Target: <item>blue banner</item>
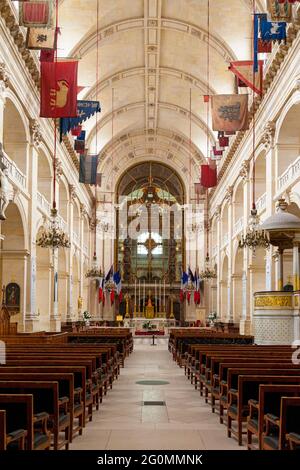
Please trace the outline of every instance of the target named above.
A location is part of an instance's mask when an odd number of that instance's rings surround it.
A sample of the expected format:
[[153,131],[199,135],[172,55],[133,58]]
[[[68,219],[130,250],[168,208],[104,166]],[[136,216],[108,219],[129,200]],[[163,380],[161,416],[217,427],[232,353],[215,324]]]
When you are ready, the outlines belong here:
[[62,141],[62,136],[67,134],[70,130],[79,125],[80,125],[96,113],[101,112],[101,107],[99,101],[94,101],[79,100],[77,103],[77,117],[73,118],[64,118],[60,119],[60,137]]
[[263,20],[265,21],[261,21],[260,26],[261,37],[262,41],[270,42],[271,41],[279,41],[286,40],[286,23],[284,22],[271,22],[267,21]]
[[97,181],[98,156],[96,155],[80,155],[80,161],[79,178],[79,182],[85,184],[96,185]]

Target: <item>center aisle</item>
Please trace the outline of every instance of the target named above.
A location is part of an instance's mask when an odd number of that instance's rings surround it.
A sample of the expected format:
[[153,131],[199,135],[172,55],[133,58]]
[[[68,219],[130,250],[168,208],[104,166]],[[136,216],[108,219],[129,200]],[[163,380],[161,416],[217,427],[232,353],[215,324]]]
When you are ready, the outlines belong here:
[[[158,346],[151,346],[152,339],[148,338],[135,339],[134,352],[127,360],[118,380],[114,383],[113,388],[104,399],[99,412],[93,413],[93,421],[86,426],[83,436],[79,436],[70,446],[71,450],[210,450],[241,450],[235,440],[226,438],[227,433],[226,426],[219,424],[219,416],[212,414],[209,407],[185,377],[184,370],[179,368],[173,361],[167,346],[168,342],[167,338],[160,338],[156,340]],[[135,382],[146,380],[161,381],[169,382],[164,385],[140,385]],[[143,402],[154,402],[165,402],[165,406],[159,405],[143,405]]]

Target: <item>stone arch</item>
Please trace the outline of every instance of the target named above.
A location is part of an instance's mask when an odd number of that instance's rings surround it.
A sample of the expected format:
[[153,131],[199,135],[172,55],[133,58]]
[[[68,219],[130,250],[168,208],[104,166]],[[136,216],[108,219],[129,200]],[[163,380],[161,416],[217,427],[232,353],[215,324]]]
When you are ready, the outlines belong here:
[[21,325],[26,311],[26,286],[25,282],[26,274],[28,251],[27,253],[26,226],[18,203],[10,203],[6,210],[6,215],[7,219],[1,223],[1,239],[0,262],[0,278],[1,286],[11,283],[17,283],[20,287],[20,306],[18,311],[12,316],[12,321]]
[[238,248],[238,243],[235,243],[235,253],[233,265],[232,285],[233,289],[233,300],[234,298],[233,307],[233,318],[235,323],[237,323],[241,320],[242,316],[243,302],[243,281],[244,259],[244,251]]
[[226,321],[229,312],[228,311],[230,307],[229,302],[228,278],[229,260],[227,254],[224,254],[223,259],[221,265],[221,279],[220,283],[221,287],[221,317],[222,321]]
[[78,319],[78,300],[80,292],[80,271],[78,254],[73,253],[72,268],[72,309],[73,317],[74,319]]
[[276,169],[275,174],[280,190],[281,184],[280,177],[283,175],[299,156],[300,148],[300,129],[299,125],[300,119],[300,91],[294,93],[281,112],[280,118],[277,123],[275,136],[276,154]]
[[8,157],[12,160],[22,174],[26,176],[28,171],[28,150],[29,146],[28,123],[27,119],[25,119],[22,108],[17,100],[11,94],[6,98],[6,102],[4,110],[3,125],[3,148]]
[[68,224],[69,218],[69,200],[70,202],[68,184],[65,178],[66,177],[61,177],[59,185],[59,214],[66,223],[67,224]]
[[38,159],[38,191],[46,200],[50,205],[53,197],[53,189],[52,185],[53,175],[53,171],[52,162],[49,154],[45,147],[41,147],[39,150]]
[[[49,249],[38,247],[37,245],[36,250],[36,311],[39,317],[39,326],[40,330],[44,331],[48,331],[50,328],[50,316],[52,305],[51,303],[52,299],[52,288],[51,284],[52,276],[52,270],[51,253]],[[40,225],[37,236],[37,239],[41,233],[44,229],[44,225]]]

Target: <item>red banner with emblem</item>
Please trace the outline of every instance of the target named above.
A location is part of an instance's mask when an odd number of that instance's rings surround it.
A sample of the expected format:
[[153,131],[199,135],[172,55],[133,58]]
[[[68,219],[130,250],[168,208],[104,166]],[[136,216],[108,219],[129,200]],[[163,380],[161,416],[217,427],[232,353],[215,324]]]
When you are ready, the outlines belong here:
[[41,101],[40,116],[52,118],[75,117],[77,116],[77,87],[78,61],[58,61],[56,62],[41,62]]

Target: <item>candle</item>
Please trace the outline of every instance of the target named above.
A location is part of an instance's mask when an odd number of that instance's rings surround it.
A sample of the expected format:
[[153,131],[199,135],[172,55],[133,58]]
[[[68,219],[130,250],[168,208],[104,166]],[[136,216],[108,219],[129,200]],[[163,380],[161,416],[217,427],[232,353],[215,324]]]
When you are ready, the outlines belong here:
[[165,278],[164,280],[164,295],[163,308],[163,312],[165,312],[166,299],[165,294]]
[[145,279],[144,281],[144,295],[143,308],[143,312],[145,312],[146,299],[145,296],[146,298],[145,287]]
[[155,313],[157,313],[157,288],[156,279],[155,282]]
[[136,277],[135,280],[135,286],[134,301],[134,313],[136,313],[136,292],[137,288],[136,281]]
[[162,284],[160,280],[159,289],[159,300],[160,310],[160,314],[162,311],[162,307],[161,309],[162,305]]
[[139,299],[138,306],[138,313],[140,313],[140,300],[141,296],[140,298],[141,294],[140,286],[141,288],[140,283],[140,279],[139,281],[139,292],[138,301]]

